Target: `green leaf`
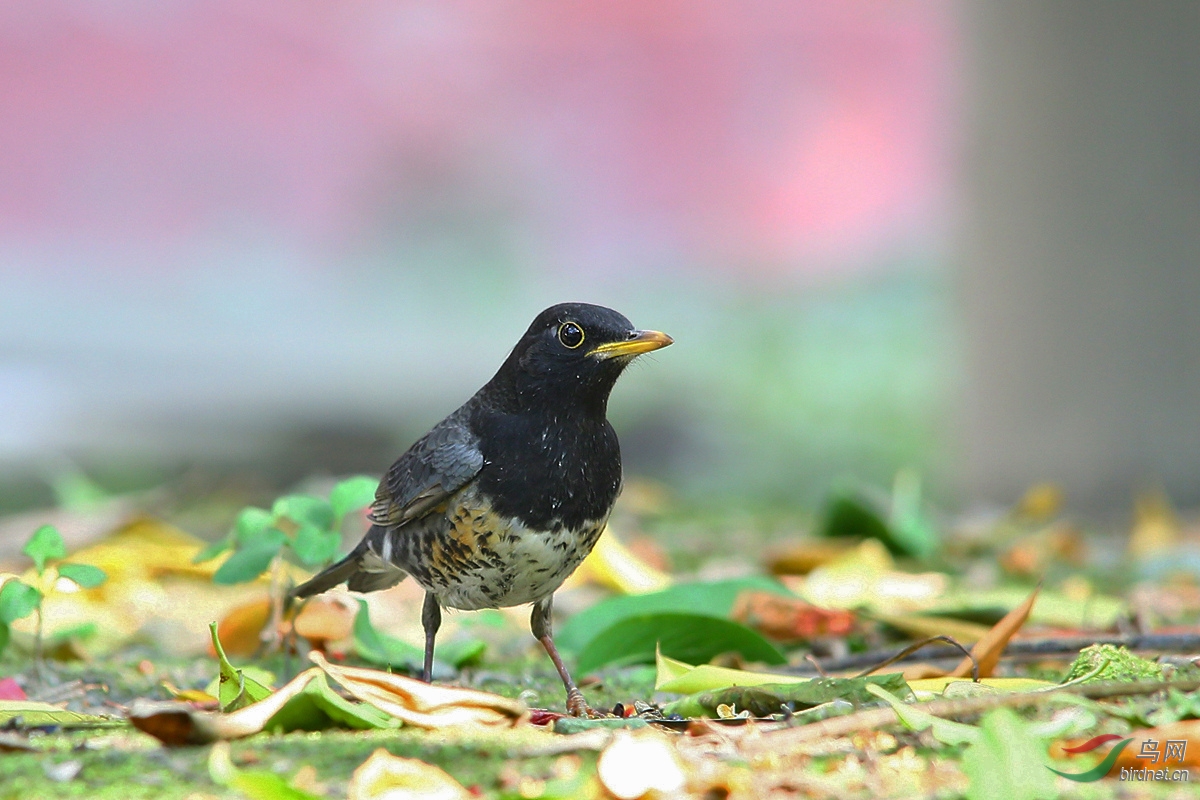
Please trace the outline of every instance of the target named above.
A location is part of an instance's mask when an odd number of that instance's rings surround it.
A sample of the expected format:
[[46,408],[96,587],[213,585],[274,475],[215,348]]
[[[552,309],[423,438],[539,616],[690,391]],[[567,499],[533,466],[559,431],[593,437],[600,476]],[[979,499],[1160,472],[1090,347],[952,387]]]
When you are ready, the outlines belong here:
[[236,518],[232,531],[232,544],[244,544],[256,540],[273,524],[274,520],[272,513],[260,508],[250,506],[241,510]]
[[656,654],[656,691],[689,694],[735,686],[750,686],[787,683],[804,683],[813,679],[806,676],[793,676],[733,669],[708,664],[695,666],[664,656],[660,653]]
[[192,564],[199,564],[211,560],[224,552],[233,546],[233,541],[231,536],[211,543],[197,553],[192,560]]
[[10,625],[7,623],[0,621],[0,654],[3,654],[11,638]]
[[31,614],[40,604],[42,597],[41,591],[17,579],[9,579],[0,589],[0,623],[8,625]]
[[21,551],[34,561],[38,575],[43,574],[47,560],[64,558],[66,554],[65,546],[62,537],[54,526],[46,524],[39,527],[31,536]]
[[1058,797],[1053,776],[1045,765],[1045,744],[1029,730],[1029,726],[1013,711],[1007,708],[998,708],[987,714],[982,721],[980,739],[965,751],[962,758],[962,768],[969,778],[969,784],[966,794],[967,800],[990,800],[995,797],[1010,800],[1040,800]]
[[347,514],[364,508],[372,504],[375,499],[375,493],[379,483],[377,479],[364,476],[356,476],[340,482],[334,486],[330,493],[329,502],[335,516],[339,520]]
[[[364,600],[358,599],[359,609],[354,620],[353,633],[356,653],[367,662],[394,669],[403,669],[412,674],[419,674],[423,668],[424,652],[422,648],[379,632],[371,623],[368,606]],[[452,677],[455,671],[439,658],[435,657],[433,664],[433,678]]]
[[210,749],[208,761],[209,778],[217,785],[230,788],[250,800],[321,800],[318,796],[309,793],[295,787],[280,775],[260,770],[241,771],[233,764],[229,754],[229,743],[219,742]]
[[24,727],[60,726],[70,728],[115,727],[126,726],[125,720],[68,711],[48,703],[26,700],[0,700],[0,726],[6,726],[19,717]]
[[315,731],[336,727],[359,730],[396,728],[400,725],[399,721],[369,704],[349,702],[331,689],[323,674],[316,674],[299,694],[290,700],[265,723],[264,732]]
[[229,712],[245,707],[265,698],[271,694],[271,688],[245,675],[243,671],[236,668],[229,662],[218,637],[216,623],[210,623],[210,632],[213,646],[218,658],[219,666],[219,680],[217,694],[222,711]]
[[269,528],[256,540],[246,544],[232,554],[218,569],[212,577],[214,583],[222,585],[236,584],[254,580],[268,568],[273,558],[278,554],[286,539],[283,533],[273,528]]
[[920,731],[931,729],[935,739],[944,744],[951,745],[974,743],[980,739],[980,730],[973,726],[941,718],[910,706],[878,685],[867,685],[867,691],[891,705],[901,722],[911,730]]
[[818,530],[820,535],[830,537],[874,538],[884,542],[889,542],[891,535],[883,516],[855,490],[841,490],[827,501],[821,523]]
[[734,686],[723,689],[701,692],[663,706],[664,715],[679,714],[686,717],[716,717],[718,705],[730,705],[737,711],[749,711],[754,717],[763,717],[782,712],[789,707],[793,711],[814,707],[837,700],[844,700],[857,705],[873,702],[877,700],[868,687],[878,686],[911,699],[912,693],[900,673],[850,678],[815,678],[802,683],[765,684],[756,686]]
[[292,548],[301,562],[306,566],[313,566],[327,562],[334,558],[338,553],[341,542],[341,536],[335,532],[321,529],[309,524],[304,524],[299,527],[292,542]]
[[730,620],[700,614],[678,613],[656,613],[627,618],[599,632],[579,650],[576,663],[578,670],[583,674],[609,664],[654,663],[657,647],[664,655],[692,663],[703,663],[722,653],[737,652],[750,661],[762,661],[773,665],[787,662],[782,653],[756,631]]
[[68,563],[58,564],[58,572],[60,576],[65,577],[73,581],[82,588],[87,589],[98,587],[107,580],[107,574],[101,569],[92,565]]
[[329,502],[323,499],[307,495],[296,494],[282,497],[277,500],[273,506],[272,513],[276,518],[285,517],[294,521],[299,525],[309,524],[321,529],[331,529],[336,521],[333,510]]
[[572,616],[555,635],[555,643],[561,650],[579,652],[598,633],[625,619],[661,612],[684,612],[716,617],[728,617],[738,595],[744,591],[765,591],[787,596],[793,595],[777,581],[764,577],[756,576],[725,581],[681,583],[659,592],[610,598]]
[[450,640],[446,642],[438,643],[435,649],[437,657],[452,665],[457,669],[470,665],[478,664],[487,650],[487,644],[482,640],[473,638],[469,639]]
[[[1044,589],[1039,595],[1029,617],[1029,623],[1062,628],[1108,629],[1129,613],[1128,605],[1123,601],[1110,595],[1094,594],[1084,602],[1070,598],[1060,592]],[[992,625],[1027,599],[1031,588],[1027,586],[1014,585],[985,589],[974,589],[948,593],[924,612],[931,615],[949,616]]]

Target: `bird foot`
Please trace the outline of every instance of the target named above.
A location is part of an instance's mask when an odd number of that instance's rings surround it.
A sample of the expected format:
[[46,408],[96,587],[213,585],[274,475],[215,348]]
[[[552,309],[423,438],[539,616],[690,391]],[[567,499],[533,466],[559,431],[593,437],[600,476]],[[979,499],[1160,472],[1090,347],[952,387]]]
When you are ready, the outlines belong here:
[[568,714],[574,717],[583,718],[596,718],[602,716],[588,705],[581,691],[576,688],[568,690],[566,707]]

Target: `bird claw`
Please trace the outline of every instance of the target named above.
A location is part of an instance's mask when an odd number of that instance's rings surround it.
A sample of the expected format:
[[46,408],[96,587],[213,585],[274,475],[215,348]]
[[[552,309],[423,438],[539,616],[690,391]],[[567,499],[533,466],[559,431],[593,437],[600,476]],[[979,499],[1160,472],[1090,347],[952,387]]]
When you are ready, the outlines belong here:
[[590,707],[587,703],[581,691],[576,688],[568,690],[566,707],[568,714],[574,717],[581,718],[599,718],[601,715]]

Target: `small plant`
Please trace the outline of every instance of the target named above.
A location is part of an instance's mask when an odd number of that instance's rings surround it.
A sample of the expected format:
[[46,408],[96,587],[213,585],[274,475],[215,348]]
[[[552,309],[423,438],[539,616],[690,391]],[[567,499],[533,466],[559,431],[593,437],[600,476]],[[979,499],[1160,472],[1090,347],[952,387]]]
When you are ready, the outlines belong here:
[[282,566],[288,560],[311,569],[325,565],[336,557],[340,549],[342,523],[347,515],[365,508],[374,501],[377,480],[363,475],[336,483],[327,499],[305,494],[290,494],[277,499],[270,510],[248,506],[238,514],[228,536],[201,551],[194,559],[195,564],[208,561],[227,551],[233,551],[212,576],[213,583],[229,585],[252,581],[269,571],[271,575],[272,618],[263,632],[264,643],[274,646],[285,608],[288,586],[284,585]]
[[346,515],[368,506],[375,498],[376,479],[359,475],[336,484],[327,499],[301,494],[286,495],[276,500],[270,511],[249,506],[239,513],[229,534],[200,552],[194,559],[195,564],[210,560],[230,549],[233,554],[214,572],[213,581],[218,584],[229,585],[252,581],[271,568],[278,558],[289,554],[301,565],[312,568],[326,564],[337,555],[341,544],[341,524]]
[[9,643],[11,624],[36,612],[38,616],[35,638],[35,657],[38,664],[42,662],[43,638],[42,602],[46,594],[53,590],[60,578],[67,578],[84,589],[99,587],[108,577],[99,567],[60,561],[67,555],[65,545],[59,531],[53,525],[43,525],[34,532],[21,550],[33,560],[37,576],[37,586],[29,585],[13,575],[0,588],[0,653]]

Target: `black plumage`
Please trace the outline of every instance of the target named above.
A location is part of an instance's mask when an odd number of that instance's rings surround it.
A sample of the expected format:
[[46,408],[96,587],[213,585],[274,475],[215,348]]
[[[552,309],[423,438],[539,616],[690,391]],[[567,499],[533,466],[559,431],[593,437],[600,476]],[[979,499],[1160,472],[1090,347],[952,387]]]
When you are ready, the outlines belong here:
[[350,554],[292,591],[296,597],[308,597],[344,582],[355,592],[387,588],[410,574],[427,591],[422,619],[426,634],[424,679],[429,680],[441,607],[472,609],[534,603],[531,628],[554,662],[568,691],[568,709],[577,715],[588,710],[554,647],[550,622],[552,594],[595,545],[621,489],[621,458],[617,435],[605,417],[609,394],[621,372],[636,355],[670,345],[671,338],[656,331],[637,331],[626,317],[606,307],[570,302],[554,306],[538,315],[492,379],[463,405],[416,442],[390,468],[380,484],[371,513],[372,527]]

